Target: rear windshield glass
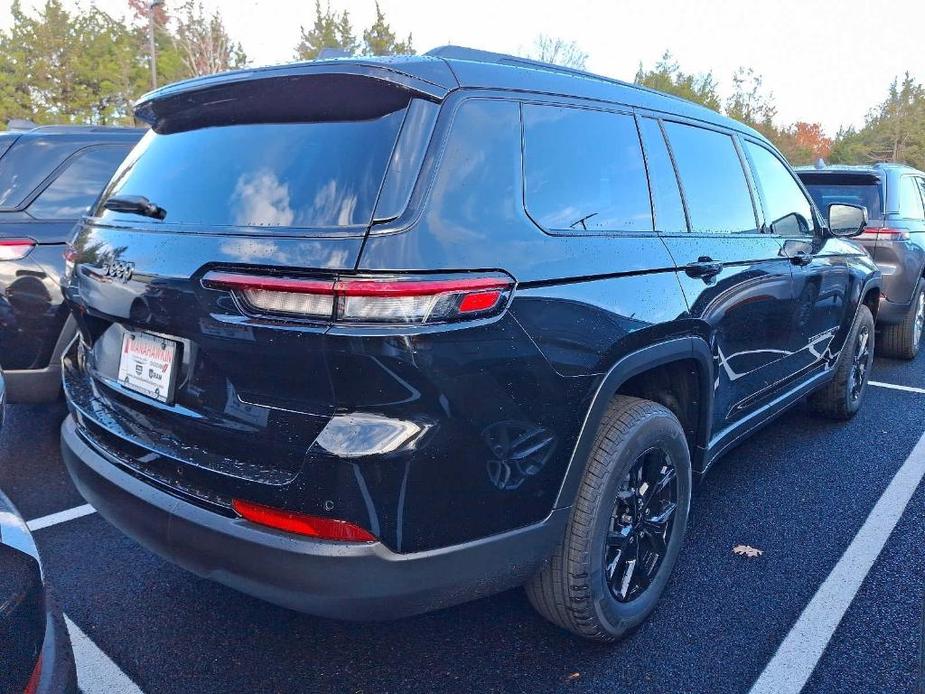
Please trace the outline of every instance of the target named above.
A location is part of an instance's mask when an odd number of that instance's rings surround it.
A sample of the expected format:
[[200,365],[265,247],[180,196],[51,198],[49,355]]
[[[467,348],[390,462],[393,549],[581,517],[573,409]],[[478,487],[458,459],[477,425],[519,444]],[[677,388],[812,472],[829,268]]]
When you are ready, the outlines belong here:
[[139,217],[102,210],[102,203],[111,196],[142,196],[167,211],[163,223],[219,226],[319,228],[367,226],[405,113],[405,108],[368,120],[291,123],[261,123],[210,127],[162,135],[149,131],[123,165],[104,194],[95,213],[139,221]]
[[869,219],[878,219],[882,217],[882,203],[879,183],[872,180],[855,178],[843,183],[833,182],[826,182],[818,183],[804,180],[808,191],[821,212],[826,216],[829,205],[834,203],[866,206]]

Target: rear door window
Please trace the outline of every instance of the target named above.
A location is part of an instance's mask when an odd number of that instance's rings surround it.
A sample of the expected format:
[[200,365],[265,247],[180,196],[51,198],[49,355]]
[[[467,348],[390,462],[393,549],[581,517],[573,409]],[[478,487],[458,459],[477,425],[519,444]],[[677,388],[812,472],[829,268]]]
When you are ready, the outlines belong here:
[[665,122],[665,127],[683,188],[692,232],[753,233],[757,232],[755,215],[751,196],[742,162],[731,136],[705,128],[673,122]]
[[900,212],[902,217],[908,219],[920,220],[925,219],[925,207],[923,207],[923,200],[914,176],[902,176],[900,183]]
[[524,140],[525,202],[528,212],[541,227],[549,230],[574,232],[653,231],[653,222],[647,177],[638,133],[633,115],[558,106],[523,105]]
[[[405,112],[404,108],[364,120],[333,120],[301,122],[230,124],[162,134],[150,130],[122,166],[102,199],[112,196],[143,196],[166,210],[165,224],[212,226],[319,228],[367,227],[371,222],[373,210]],[[127,215],[124,219],[136,222],[141,218]],[[96,210],[105,217],[118,213]],[[144,223],[157,223],[147,218]]]
[[688,228],[676,174],[658,121],[650,118],[641,118],[639,122],[645,146],[647,167],[655,215],[655,227],[658,231],[669,232],[686,232]]
[[39,195],[26,210],[34,218],[60,220],[77,219],[87,212],[130,149],[124,146],[99,146],[85,149],[77,153],[68,163],[66,167]]
[[809,235],[814,226],[810,202],[788,169],[774,154],[764,147],[746,140],[745,146],[754,168],[754,176],[760,192],[765,214],[766,222],[775,234],[790,237]]

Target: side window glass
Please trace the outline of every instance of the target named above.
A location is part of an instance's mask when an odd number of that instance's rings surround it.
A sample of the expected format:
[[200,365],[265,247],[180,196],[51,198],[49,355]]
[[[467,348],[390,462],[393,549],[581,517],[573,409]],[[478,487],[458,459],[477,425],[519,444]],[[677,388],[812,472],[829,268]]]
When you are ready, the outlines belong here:
[[656,120],[649,118],[640,118],[640,125],[645,147],[649,181],[654,205],[655,227],[658,231],[671,232],[688,231],[676,174],[660,126]]
[[704,128],[665,121],[665,127],[683,188],[692,232],[753,233],[757,231],[753,205],[743,166],[733,141],[729,135]]
[[525,202],[527,210],[540,226],[550,230],[569,231],[653,231],[653,223],[647,178],[635,119],[629,115],[566,107],[525,104],[523,108],[524,138]]
[[925,210],[918,187],[913,176],[902,176],[900,182],[900,213],[903,218],[912,219],[925,219]]
[[922,198],[923,203],[925,203],[925,179],[920,176],[915,176],[915,182],[919,189],[919,194]]
[[755,179],[759,188],[764,207],[766,220],[774,234],[790,237],[809,235],[813,227],[813,217],[809,201],[786,166],[772,153],[764,147],[755,143],[746,141],[745,146],[754,168]]
[[12,209],[23,203],[36,188],[47,176],[73,153],[75,146],[71,141],[58,141],[53,138],[36,138],[23,136],[5,153],[0,161],[0,209]]
[[101,146],[85,150],[74,157],[63,172],[32,202],[27,211],[32,216],[39,219],[76,219],[85,214],[111,177],[119,164],[126,156],[130,148],[122,146]]

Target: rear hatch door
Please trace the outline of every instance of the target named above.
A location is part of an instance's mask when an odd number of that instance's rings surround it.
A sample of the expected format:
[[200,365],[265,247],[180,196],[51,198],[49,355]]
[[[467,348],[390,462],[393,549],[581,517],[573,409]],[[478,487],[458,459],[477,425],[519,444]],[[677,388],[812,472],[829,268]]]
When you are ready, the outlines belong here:
[[[71,357],[65,376],[72,404],[98,441],[163,485],[224,506],[233,492],[272,504],[274,492],[241,491],[241,487],[285,487],[295,482],[310,446],[339,405],[332,376],[342,367],[326,348],[327,323],[255,316],[242,310],[235,295],[203,286],[203,277],[210,272],[247,272],[273,277],[325,278],[354,271],[395,153],[407,123],[425,102],[436,111],[436,95],[370,74],[322,73],[243,81],[169,95],[143,104],[139,110],[154,126],[120,168],[76,238],[66,292],[78,318],[84,344]],[[123,203],[143,199],[163,213],[127,212]]]

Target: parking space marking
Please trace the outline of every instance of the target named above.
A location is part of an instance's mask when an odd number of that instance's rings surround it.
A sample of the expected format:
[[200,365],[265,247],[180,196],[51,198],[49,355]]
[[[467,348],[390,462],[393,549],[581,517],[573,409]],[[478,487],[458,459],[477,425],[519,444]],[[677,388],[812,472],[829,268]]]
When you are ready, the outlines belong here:
[[95,513],[96,511],[90,504],[85,504],[80,506],[69,509],[34,519],[28,522],[27,525],[30,531],[35,531],[88,515]]
[[884,388],[907,392],[922,394],[925,394],[925,388],[920,388],[887,383],[869,380],[868,385]]
[[897,472],[844,553],[803,611],[766,667],[750,690],[750,694],[796,694],[806,684],[840,622],[904,511],[914,492],[925,475],[925,435],[924,433],[909,456]]
[[85,694],[109,694],[116,691],[122,694],[141,694],[141,689],[104,653],[100,650],[90,638],[65,615],[64,617],[72,644],[76,665],[79,689]]

